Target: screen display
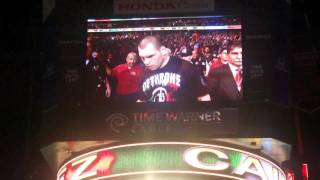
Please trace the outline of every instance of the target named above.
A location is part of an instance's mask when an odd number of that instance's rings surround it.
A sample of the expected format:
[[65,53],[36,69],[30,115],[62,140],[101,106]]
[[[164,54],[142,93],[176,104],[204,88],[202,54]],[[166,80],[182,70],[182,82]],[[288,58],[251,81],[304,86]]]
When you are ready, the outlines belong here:
[[85,68],[85,87],[86,101],[90,103],[113,103],[118,104],[137,103],[141,104],[150,103],[175,103],[194,102],[199,103],[203,102],[217,104],[225,102],[235,102],[243,100],[243,92],[242,74],[243,70],[241,28],[240,16],[194,16],[192,17],[168,17],[112,19],[87,19],[86,56],[84,60]]

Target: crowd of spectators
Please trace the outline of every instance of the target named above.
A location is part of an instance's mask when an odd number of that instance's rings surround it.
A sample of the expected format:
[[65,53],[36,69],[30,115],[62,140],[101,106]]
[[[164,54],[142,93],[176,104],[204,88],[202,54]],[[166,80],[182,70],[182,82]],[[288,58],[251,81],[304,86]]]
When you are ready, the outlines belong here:
[[160,18],[148,19],[144,19],[125,21],[115,21],[117,20],[112,21],[109,19],[90,22],[88,22],[88,24],[87,28],[90,29],[98,29],[119,28],[141,27],[167,27],[188,26],[211,26],[232,25],[239,25],[240,23],[240,19],[236,17],[229,17],[225,16],[223,17],[217,16],[215,17],[211,17],[197,18],[199,17],[191,18],[181,18],[177,19],[171,18]]
[[185,55],[191,55],[191,52],[194,48],[195,43],[197,43],[202,47],[210,47],[210,52],[214,57],[221,53],[221,49],[226,49],[229,44],[234,41],[241,41],[241,35],[240,31],[236,30],[222,30],[218,31],[156,31],[134,32],[106,33],[92,33],[88,34],[87,43],[87,59],[93,50],[99,52],[101,58],[107,58],[108,54],[112,53],[114,58],[113,60],[115,64],[119,64],[124,63],[124,59],[128,52],[133,51],[137,51],[137,46],[139,41],[144,37],[148,35],[154,35],[160,37],[163,44],[165,46],[175,55],[179,55],[183,56],[183,52],[185,48],[189,49],[190,53],[185,53]]

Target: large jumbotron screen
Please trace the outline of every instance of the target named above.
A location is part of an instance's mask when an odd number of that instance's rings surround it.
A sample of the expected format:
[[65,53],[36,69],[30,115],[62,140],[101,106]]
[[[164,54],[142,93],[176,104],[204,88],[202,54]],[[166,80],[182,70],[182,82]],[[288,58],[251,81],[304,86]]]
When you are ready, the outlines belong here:
[[90,103],[99,104],[109,103],[114,104],[173,104],[177,103],[186,104],[194,103],[215,104],[239,102],[243,100],[242,58],[241,20],[239,16],[192,16],[188,17],[165,17],[143,18],[97,19],[87,19],[86,56],[83,61],[85,65],[85,87],[86,101]]

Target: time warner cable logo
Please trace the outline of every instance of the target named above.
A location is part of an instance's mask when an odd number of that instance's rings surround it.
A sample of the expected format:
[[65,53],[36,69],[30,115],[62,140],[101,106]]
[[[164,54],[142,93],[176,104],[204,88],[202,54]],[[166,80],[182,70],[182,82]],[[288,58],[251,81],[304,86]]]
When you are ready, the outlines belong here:
[[125,115],[120,113],[116,113],[114,114],[113,114],[107,117],[106,121],[109,125],[113,132],[114,131],[116,133],[120,133],[120,129],[124,127],[129,123],[129,118]]
[[107,117],[105,121],[112,132],[119,134],[122,131],[129,131],[133,133],[137,133],[137,129],[139,129],[143,132],[149,131],[149,128],[154,128],[155,126],[160,127],[163,123],[167,125],[167,127],[176,127],[177,124],[180,123],[193,125],[195,123],[201,124],[205,127],[209,125],[215,125],[219,124],[219,127],[224,122],[223,115],[221,111],[215,110],[217,111],[193,112],[137,112],[133,112],[128,114],[118,113],[111,114]]

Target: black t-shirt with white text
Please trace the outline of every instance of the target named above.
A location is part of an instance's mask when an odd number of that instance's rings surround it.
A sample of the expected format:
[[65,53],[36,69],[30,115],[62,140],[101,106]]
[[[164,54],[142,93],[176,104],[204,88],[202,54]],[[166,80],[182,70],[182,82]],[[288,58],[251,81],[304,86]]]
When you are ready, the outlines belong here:
[[198,96],[200,96],[201,86],[200,76],[201,76],[200,72],[195,66],[188,62],[180,59],[176,57],[172,56],[164,67],[153,71],[147,70],[142,80],[141,87],[141,97],[144,101],[155,102],[161,102],[192,101],[196,101]]

